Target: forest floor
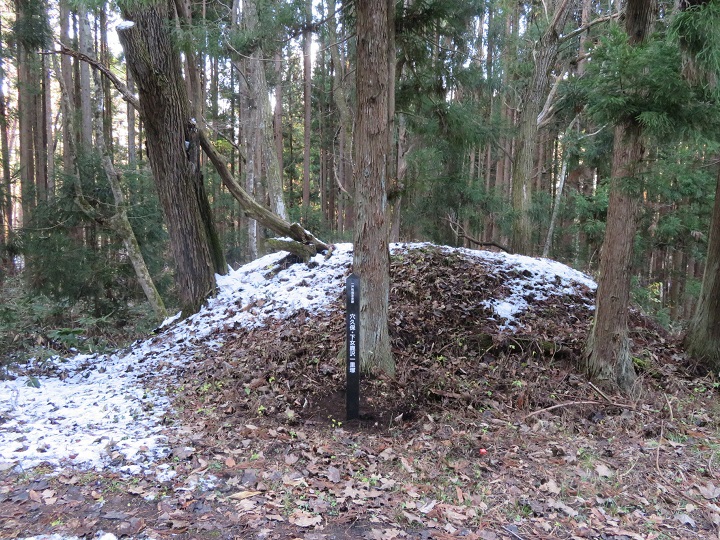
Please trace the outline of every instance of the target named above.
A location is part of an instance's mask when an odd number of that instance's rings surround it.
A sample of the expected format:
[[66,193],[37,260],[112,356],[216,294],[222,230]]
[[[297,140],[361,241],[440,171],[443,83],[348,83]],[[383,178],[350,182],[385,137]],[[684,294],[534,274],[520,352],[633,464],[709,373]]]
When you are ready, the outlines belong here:
[[[674,338],[637,313],[632,318],[633,353],[639,377],[633,396],[609,395],[578,374],[577,366],[591,315],[592,288],[580,279],[570,287],[564,275],[538,282],[538,274],[511,261],[477,260],[464,253],[428,247],[393,254],[390,325],[397,377],[369,377],[362,381],[361,420],[345,422],[344,367],[344,299],[340,290],[329,296],[322,310],[303,307],[252,326],[226,322],[234,315],[261,310],[268,296],[214,307],[225,314],[210,335],[194,341],[189,362],[174,365],[168,375],[143,379],[149,391],[165,392],[171,400],[160,422],[167,452],[141,471],[121,468],[129,459],[110,447],[101,465],[89,468],[51,460],[23,468],[18,460],[0,462],[0,538],[41,538],[102,537],[201,539],[275,538],[331,539],[458,538],[491,540],[572,539],[638,540],[718,537],[720,510],[720,434],[717,380],[698,376]],[[509,310],[497,299],[525,278],[527,285],[518,289],[525,306]],[[50,367],[27,367],[21,377],[53,377]],[[152,339],[157,343],[179,340],[169,329]],[[286,280],[279,269],[272,279]]]

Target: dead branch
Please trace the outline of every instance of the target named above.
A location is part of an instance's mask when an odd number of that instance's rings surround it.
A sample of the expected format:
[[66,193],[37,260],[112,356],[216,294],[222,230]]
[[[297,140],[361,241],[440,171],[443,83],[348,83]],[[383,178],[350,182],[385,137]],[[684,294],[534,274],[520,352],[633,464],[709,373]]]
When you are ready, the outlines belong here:
[[486,247],[490,246],[495,247],[507,253],[512,253],[509,249],[493,241],[485,242],[478,240],[473,237],[468,235],[460,223],[449,215],[445,219],[449,224],[454,234],[459,237],[465,239],[474,244],[482,247]]

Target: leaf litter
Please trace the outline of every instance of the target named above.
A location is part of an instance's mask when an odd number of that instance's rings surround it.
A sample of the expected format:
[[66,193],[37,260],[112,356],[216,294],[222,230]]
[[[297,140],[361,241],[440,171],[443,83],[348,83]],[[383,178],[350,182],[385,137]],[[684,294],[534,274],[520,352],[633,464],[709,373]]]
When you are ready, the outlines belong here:
[[[715,380],[699,378],[674,339],[637,312],[632,315],[634,350],[640,382],[633,398],[608,395],[579,376],[577,366],[592,314],[594,283],[586,276],[553,261],[419,244],[393,246],[390,330],[398,377],[366,376],[362,383],[361,421],[346,422],[344,416],[344,278],[350,273],[350,246],[338,245],[330,258],[316,257],[307,266],[282,253],[267,256],[222,278],[220,292],[202,312],[183,322],[168,322],[155,337],[111,356],[77,357],[44,365],[19,366],[15,379],[2,385],[0,436],[0,536],[11,538],[43,533],[48,538],[95,537],[176,538],[468,538],[488,539],[573,538],[710,538],[720,521],[715,463],[718,446]],[[22,403],[37,403],[57,386],[68,395],[95,386],[92,402],[103,408],[102,392],[120,396],[113,409],[89,423],[101,434],[85,444],[84,427],[76,428],[62,451],[55,449],[75,408],[54,397],[50,421],[38,424]],[[21,385],[31,375],[41,384],[39,389]],[[72,438],[88,457],[77,460]],[[136,406],[129,414],[121,407],[124,401]]]

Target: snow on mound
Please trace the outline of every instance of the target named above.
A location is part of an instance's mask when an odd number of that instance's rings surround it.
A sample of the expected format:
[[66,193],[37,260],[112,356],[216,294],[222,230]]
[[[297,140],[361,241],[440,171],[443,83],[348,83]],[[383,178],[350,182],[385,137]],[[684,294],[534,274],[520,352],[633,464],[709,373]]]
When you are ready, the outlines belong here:
[[[501,328],[514,329],[515,317],[530,307],[526,299],[530,295],[536,300],[543,300],[553,296],[565,296],[578,292],[578,285],[583,285],[595,291],[597,284],[588,276],[561,263],[547,259],[495,252],[460,249],[458,251],[480,259],[495,272],[502,273],[506,278],[505,284],[510,290],[510,294],[503,298],[498,298],[486,303],[499,317],[507,321]],[[595,305],[587,303],[588,309],[593,310]]]
[[222,334],[217,330],[232,329],[235,325],[249,327],[261,325],[268,317],[283,318],[304,309],[310,312],[321,310],[341,293],[346,267],[350,260],[351,245],[338,245],[332,257],[317,256],[307,264],[295,264],[284,270],[279,263],[288,255],[283,252],[265,256],[225,276],[218,276],[219,292],[199,313],[181,322],[166,321],[161,334],[110,355],[80,355],[67,359],[55,358],[45,362],[32,362],[29,367],[45,371],[50,367],[57,376],[19,377],[11,381],[0,381],[0,471],[15,467],[19,470],[31,468],[43,463],[100,469],[111,466],[128,473],[136,473],[148,469],[157,458],[167,454],[161,421],[169,406],[169,401],[163,390],[153,389],[152,381],[159,374],[168,374],[174,366],[192,361],[193,355],[201,346],[215,348],[221,345]]
[[[197,314],[179,323],[176,316],[163,323],[160,334],[109,355],[79,355],[68,359],[52,358],[50,367],[33,361],[30,368],[51,368],[55,375],[32,378],[21,375],[11,381],[0,381],[0,471],[12,468],[23,470],[45,463],[58,467],[66,465],[82,468],[112,468],[132,474],[151,471],[154,461],[168,453],[161,420],[171,404],[165,393],[170,385],[157,389],[158,379],[170,380],[175,366],[189,363],[201,348],[220,348],[226,332],[239,327],[251,328],[263,325],[268,318],[284,319],[303,309],[311,313],[320,313],[341,296],[352,261],[352,244],[337,244],[330,258],[318,255],[307,264],[284,265],[287,253],[281,252],[265,256],[224,276],[218,276],[218,294]],[[537,297],[566,294],[579,285],[595,286],[589,277],[550,260],[456,249],[489,265],[488,270],[507,274],[506,284],[511,294],[491,302],[495,312],[511,329],[513,317],[527,308],[526,295],[530,286]],[[391,249],[396,253],[432,245],[428,244],[397,244]]]

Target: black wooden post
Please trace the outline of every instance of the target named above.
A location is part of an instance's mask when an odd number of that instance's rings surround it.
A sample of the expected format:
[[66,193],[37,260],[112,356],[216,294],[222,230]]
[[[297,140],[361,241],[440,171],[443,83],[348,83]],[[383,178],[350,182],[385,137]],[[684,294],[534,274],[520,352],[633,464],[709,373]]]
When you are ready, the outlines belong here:
[[360,326],[359,312],[360,308],[360,278],[353,273],[346,279],[346,317],[347,335],[346,398],[346,419],[350,420],[359,418],[360,370],[359,338]]

